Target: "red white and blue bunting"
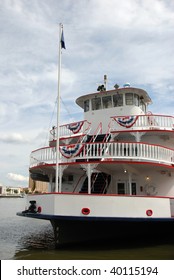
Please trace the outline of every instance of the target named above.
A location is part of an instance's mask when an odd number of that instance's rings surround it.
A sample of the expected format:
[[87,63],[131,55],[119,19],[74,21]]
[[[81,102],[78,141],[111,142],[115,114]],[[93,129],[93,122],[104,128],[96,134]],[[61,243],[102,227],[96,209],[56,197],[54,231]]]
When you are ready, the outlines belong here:
[[79,132],[82,127],[84,123],[84,121],[79,121],[81,122],[72,123],[67,125],[67,128],[70,130],[75,134]]
[[133,126],[137,120],[138,118],[138,116],[127,116],[123,117],[115,117],[114,120],[120,125],[124,127],[129,128]]
[[66,158],[76,157],[82,150],[84,146],[83,144],[75,144],[71,145],[65,146],[60,146],[59,149],[62,155]]

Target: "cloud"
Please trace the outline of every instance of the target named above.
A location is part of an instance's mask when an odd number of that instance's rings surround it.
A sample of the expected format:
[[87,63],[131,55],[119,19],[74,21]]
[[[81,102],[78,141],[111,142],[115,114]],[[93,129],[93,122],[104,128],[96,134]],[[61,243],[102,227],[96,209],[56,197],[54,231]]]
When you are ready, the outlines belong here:
[[[62,1],[52,0],[29,0],[1,0],[1,6],[0,29],[1,33],[0,56],[1,69],[0,74],[0,83],[1,87],[0,98],[0,140],[3,158],[0,176],[3,183],[8,182],[4,175],[12,171],[18,174],[24,174],[28,172],[29,156],[30,151],[48,144],[48,135],[50,127],[56,124],[56,109],[58,65],[59,22],[64,23],[64,31],[66,50],[62,50],[61,85],[61,122],[66,123],[83,119],[83,112],[74,102],[77,97],[97,90],[97,83],[102,83],[104,74],[108,75],[108,86],[110,90],[116,82],[121,86],[126,82],[130,82],[132,86],[139,87],[147,90],[154,103],[149,110],[164,114],[173,114],[174,99],[173,92],[174,60],[173,56],[174,34],[174,2],[161,0],[133,0],[129,1],[111,0],[66,0]],[[9,154],[8,158],[6,150]]]
[[12,133],[10,134],[1,134],[0,137],[0,142],[15,144],[28,143],[29,141],[30,140],[19,133]]
[[26,177],[22,175],[13,173],[8,173],[7,175],[8,179],[13,180],[11,181],[24,182],[28,182],[29,178],[30,177]]

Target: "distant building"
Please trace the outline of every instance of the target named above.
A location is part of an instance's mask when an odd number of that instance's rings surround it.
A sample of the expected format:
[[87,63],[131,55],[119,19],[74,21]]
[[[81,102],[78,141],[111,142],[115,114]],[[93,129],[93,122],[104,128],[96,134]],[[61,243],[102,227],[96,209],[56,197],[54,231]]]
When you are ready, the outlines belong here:
[[29,179],[29,192],[35,193],[33,192],[43,193],[48,191],[48,183],[46,182],[37,181],[33,180],[30,178]]
[[21,193],[21,188],[19,187],[10,187],[12,186],[6,187],[0,186],[0,195],[8,195],[6,196],[11,195],[20,195]]

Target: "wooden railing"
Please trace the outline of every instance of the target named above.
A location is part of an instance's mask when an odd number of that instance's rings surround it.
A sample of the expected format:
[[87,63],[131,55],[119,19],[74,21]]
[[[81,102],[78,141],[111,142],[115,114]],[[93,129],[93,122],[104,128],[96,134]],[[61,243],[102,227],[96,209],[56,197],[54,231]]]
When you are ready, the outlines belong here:
[[[103,143],[85,143],[79,145],[82,145],[79,153],[74,156],[72,155],[68,158],[64,156],[60,153],[60,158],[59,163],[74,163],[79,160],[83,161],[94,160],[102,161],[107,160],[115,161],[116,160],[129,160],[140,161],[157,162],[162,164],[166,164],[173,165],[174,163],[174,150],[159,145],[155,145],[144,143],[138,142],[126,142],[128,143],[122,142],[107,142]],[[55,148],[45,147],[46,148],[39,149],[32,152],[31,155],[30,168],[33,167],[48,164],[56,164],[56,152]],[[68,149],[68,145],[62,147]]]
[[[112,132],[116,131],[131,130],[150,130],[154,129],[167,130],[174,130],[174,117],[170,116],[160,115],[154,115],[150,113],[145,115],[127,116],[115,116],[111,117],[112,121],[111,122],[111,127],[110,131]],[[129,126],[129,122],[126,122],[126,118],[130,118],[130,124]],[[132,125],[131,122],[131,116],[132,118]]]

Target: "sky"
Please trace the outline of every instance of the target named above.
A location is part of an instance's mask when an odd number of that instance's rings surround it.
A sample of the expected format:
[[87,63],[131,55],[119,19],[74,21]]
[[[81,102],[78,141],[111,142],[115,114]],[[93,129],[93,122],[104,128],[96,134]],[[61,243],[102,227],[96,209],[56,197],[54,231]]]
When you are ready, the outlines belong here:
[[61,123],[66,123],[83,119],[82,109],[75,104],[76,98],[80,96],[97,90],[98,85],[103,83],[103,75],[108,75],[108,89],[112,89],[116,83],[121,86],[127,81],[134,87],[140,87],[147,91],[154,103],[148,109],[154,113],[173,115],[174,101],[174,0],[168,0],[32,0],[0,0],[0,132],[0,185],[27,187],[28,183],[30,151],[48,145],[49,130],[56,122],[57,93],[59,30],[59,24],[62,23],[64,27],[64,35],[66,50],[62,49],[61,86]]

